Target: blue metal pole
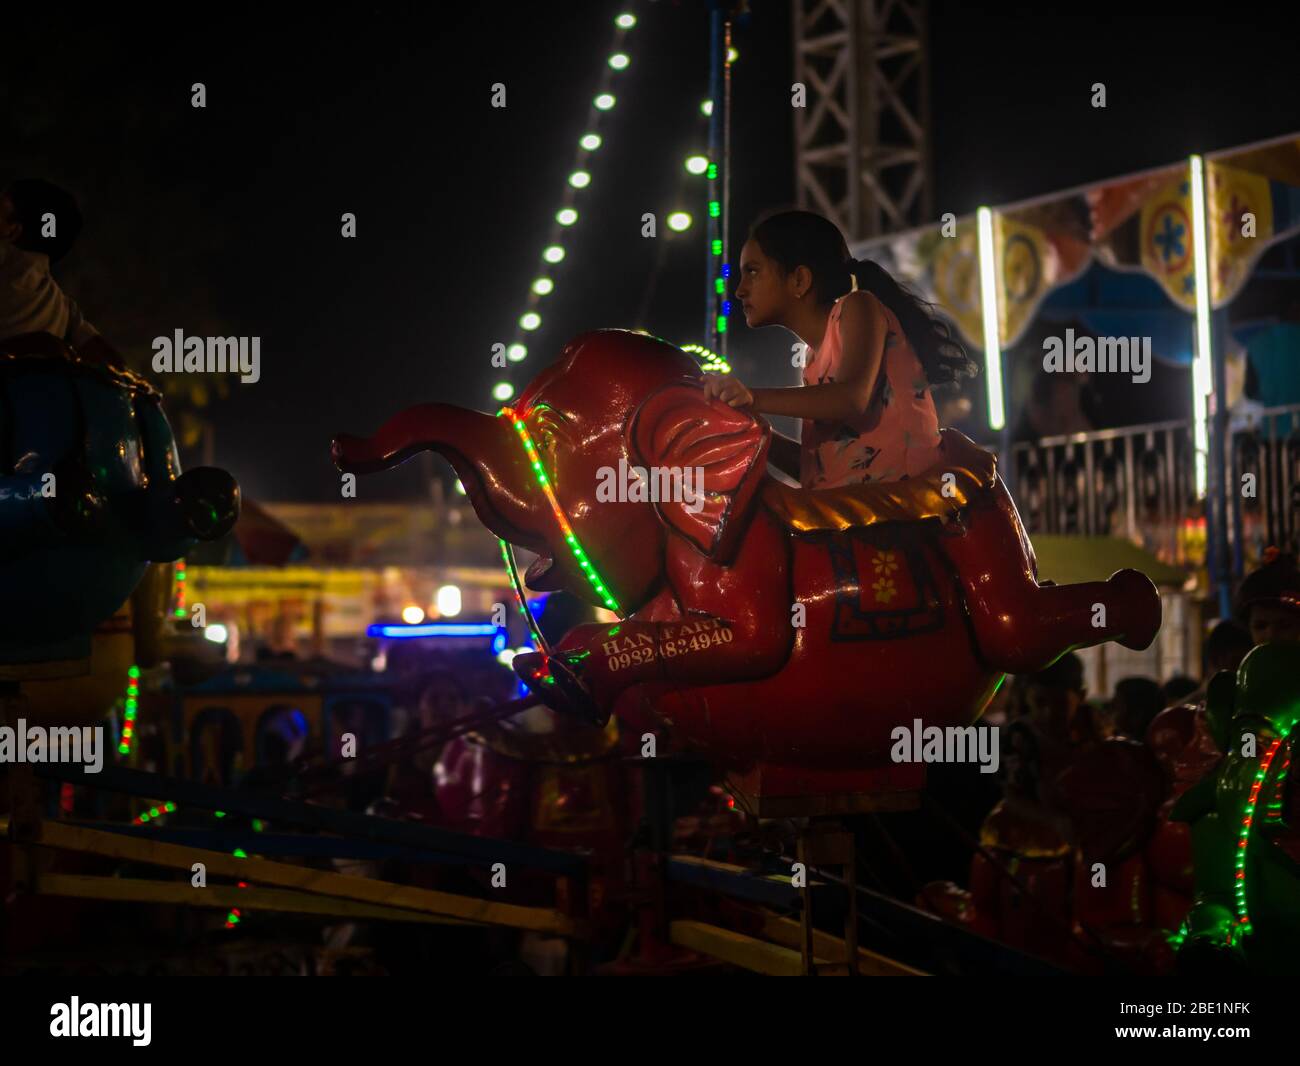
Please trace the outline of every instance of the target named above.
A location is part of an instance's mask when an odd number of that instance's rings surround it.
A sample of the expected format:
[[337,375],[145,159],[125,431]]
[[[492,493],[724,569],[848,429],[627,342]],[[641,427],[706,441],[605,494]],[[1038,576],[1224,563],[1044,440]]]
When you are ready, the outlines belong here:
[[[711,106],[707,155],[710,165],[717,168],[714,172],[720,179],[722,166],[722,134],[723,130],[725,41],[724,36],[724,0],[710,0],[710,62],[709,95]],[[715,288],[715,263],[718,259],[713,252],[713,242],[722,240],[721,217],[715,218],[708,212],[708,204],[714,188],[719,187],[716,180],[707,180],[705,186],[705,215],[708,220],[706,231],[706,260],[705,279],[706,291],[704,336],[706,345],[713,351],[720,351],[719,334],[717,327],[718,297]]]
[[1209,445],[1207,512],[1207,560],[1211,583],[1218,601],[1221,617],[1231,617],[1231,589],[1232,581],[1228,537],[1229,516],[1226,461],[1227,441],[1226,380],[1222,345],[1225,333],[1223,317],[1226,310],[1212,311],[1211,325],[1212,393],[1213,411],[1207,428]]

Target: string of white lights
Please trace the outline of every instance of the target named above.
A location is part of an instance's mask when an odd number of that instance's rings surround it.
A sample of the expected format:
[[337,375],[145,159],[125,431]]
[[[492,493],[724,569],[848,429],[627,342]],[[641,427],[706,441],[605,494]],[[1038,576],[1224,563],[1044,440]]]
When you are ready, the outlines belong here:
[[[579,138],[574,167],[567,180],[563,201],[553,218],[550,237],[540,256],[548,267],[555,267],[564,260],[566,252],[562,234],[578,223],[580,215],[576,206],[579,195],[591,186],[592,176],[587,166],[588,157],[602,146],[601,118],[616,106],[617,98],[611,90],[615,78],[630,67],[631,59],[622,47],[626,34],[638,23],[635,15],[625,11],[614,18],[615,32],[610,54],[603,69],[600,84],[591,102],[585,133]],[[519,317],[515,334],[505,353],[507,363],[516,364],[526,359],[528,354],[525,337],[541,328],[543,319],[538,309],[543,298],[555,292],[555,280],[550,270],[544,270],[531,283],[524,312]],[[509,380],[500,380],[493,386],[492,397],[497,404],[508,402],[515,394],[515,385]]]

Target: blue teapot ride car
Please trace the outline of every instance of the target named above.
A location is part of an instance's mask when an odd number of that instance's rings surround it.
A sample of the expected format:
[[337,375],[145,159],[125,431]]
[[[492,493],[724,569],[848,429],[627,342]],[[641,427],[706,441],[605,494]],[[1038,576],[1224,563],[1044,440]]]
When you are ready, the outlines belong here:
[[91,633],[118,613],[152,562],[171,562],[199,541],[216,540],[231,529],[239,514],[239,487],[229,472],[201,466],[182,475],[174,438],[155,388],[131,371],[88,362],[50,334],[29,334],[0,341],[0,600],[0,678],[13,680],[52,675],[23,665],[87,660],[91,652]]

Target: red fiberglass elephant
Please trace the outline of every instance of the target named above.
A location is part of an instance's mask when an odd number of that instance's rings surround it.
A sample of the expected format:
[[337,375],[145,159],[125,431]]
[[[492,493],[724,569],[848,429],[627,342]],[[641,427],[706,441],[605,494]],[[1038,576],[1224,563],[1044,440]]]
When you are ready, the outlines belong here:
[[[414,406],[391,418],[373,438],[338,437],[333,452],[340,469],[362,473],[394,466],[424,448],[443,454],[456,470],[481,521],[500,538],[538,554],[524,578],[534,591],[564,589],[620,615],[619,623],[577,626],[551,655],[519,655],[515,669],[555,709],[621,715],[646,704],[690,741],[726,765],[804,768],[829,772],[888,764],[891,729],[899,725],[967,726],[977,718],[1005,674],[1040,670],[1069,649],[1115,640],[1138,650],[1149,645],[1160,625],[1160,603],[1152,582],[1136,571],[1122,571],[1104,583],[1040,587],[1030,543],[990,456],[958,433],[945,430],[942,463],[922,478],[814,491],[791,488],[766,473],[770,428],[762,418],[704,397],[698,364],[678,348],[640,333],[607,329],[579,336],[498,417],[439,403]],[[664,472],[698,470],[703,492],[669,492]],[[639,488],[612,502],[606,490],[635,466],[646,472]]]

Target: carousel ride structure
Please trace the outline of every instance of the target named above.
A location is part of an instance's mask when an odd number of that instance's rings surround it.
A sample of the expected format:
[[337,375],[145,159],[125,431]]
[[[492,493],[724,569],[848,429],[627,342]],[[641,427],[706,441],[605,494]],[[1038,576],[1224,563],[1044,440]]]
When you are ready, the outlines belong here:
[[1209,687],[1205,712],[1206,725],[1222,758],[1198,782],[1185,790],[1173,805],[1169,818],[1189,826],[1196,881],[1193,906],[1177,936],[1180,963],[1191,972],[1226,975],[1243,972],[1293,976],[1300,943],[1300,795],[1292,769],[1296,725],[1300,718],[1300,655],[1294,643],[1271,643],[1254,647],[1234,674],[1217,674]]
[[[1138,571],[1120,571],[1105,582],[1060,586],[1038,584],[1032,547],[990,455],[954,431],[943,431],[943,459],[929,473],[910,480],[811,491],[789,487],[766,472],[770,430],[763,418],[704,397],[699,366],[678,347],[623,329],[580,335],[496,417],[444,404],[422,404],[395,415],[372,438],[337,437],[333,453],[340,470],[364,473],[391,467],[428,448],[450,460],[480,520],[505,543],[537,553],[523,580],[533,591],[564,589],[618,615],[618,623],[578,625],[552,648],[515,658],[515,670],[541,701],[562,713],[599,724],[613,712],[635,729],[665,729],[732,772],[732,783],[759,814],[827,814],[880,807],[882,795],[913,793],[923,781],[922,766],[890,764],[890,737],[897,726],[966,727],[976,720],[1006,674],[1041,670],[1069,650],[1112,640],[1134,649],[1147,648],[1159,627],[1162,608],[1154,585]],[[648,471],[651,486],[668,483],[661,471],[696,471],[698,493],[644,492],[609,501],[600,489],[620,469]]]
[[239,488],[228,472],[207,466],[181,473],[176,446],[156,389],[133,373],[87,362],[49,334],[29,334],[0,343],[0,538],[3,554],[0,571],[8,605],[0,614],[0,667],[9,678],[43,676],[37,665],[22,674],[19,665],[83,661],[91,655],[91,633],[120,609],[153,562],[172,562],[198,541],[220,538],[235,524],[239,509]]
[[[88,362],[51,335],[33,334],[0,342],[0,575],[7,591],[0,617],[0,723],[17,733],[17,726],[102,728],[113,697],[127,687],[129,711],[142,681],[136,664],[160,649],[171,567],[150,565],[178,560],[196,541],[218,539],[232,528],[239,514],[239,486],[224,470],[202,467],[182,473],[176,446],[156,389],[131,372]],[[303,859],[417,857],[426,862],[489,866],[493,859],[585,884],[586,862],[579,856],[339,810],[283,796],[285,788],[240,788],[141,770],[110,756],[89,772],[89,760],[4,765],[0,809],[0,956],[8,965],[58,943],[77,951],[92,932],[81,920],[87,902],[146,904],[221,913],[260,912],[436,925],[465,923],[573,936],[581,924],[555,907],[518,905],[313,870]],[[154,806],[149,824],[83,819],[62,802],[81,790]],[[436,742],[523,708],[514,702],[416,738]],[[123,863],[163,868],[170,877],[99,876]],[[211,880],[202,892],[190,884],[194,863],[203,863]],[[192,814],[188,824],[173,826],[157,816],[183,808]],[[192,819],[200,811],[217,819],[205,827]],[[52,806],[50,785],[59,785],[59,812]],[[299,832],[262,833],[269,823]]]

